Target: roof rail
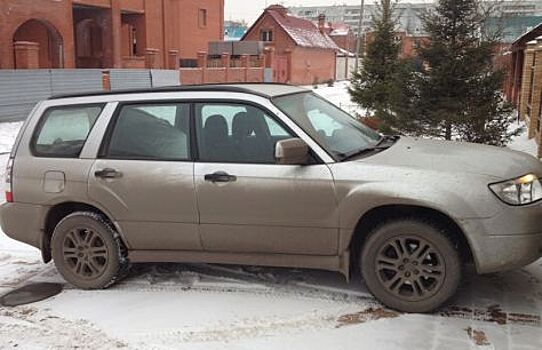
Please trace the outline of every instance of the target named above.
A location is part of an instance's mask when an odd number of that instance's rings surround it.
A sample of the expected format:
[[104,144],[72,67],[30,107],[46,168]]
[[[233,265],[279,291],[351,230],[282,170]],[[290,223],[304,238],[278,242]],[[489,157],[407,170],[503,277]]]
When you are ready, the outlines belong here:
[[107,91],[93,91],[68,94],[61,94],[50,97],[49,100],[94,96],[102,96],[113,95],[132,94],[166,92],[214,91],[247,93],[264,97],[268,97],[268,96],[253,90],[246,88],[247,85],[273,85],[290,86],[292,85],[281,83],[267,83],[256,82],[252,83],[221,83],[180,86],[171,86],[151,88],[126,89]]

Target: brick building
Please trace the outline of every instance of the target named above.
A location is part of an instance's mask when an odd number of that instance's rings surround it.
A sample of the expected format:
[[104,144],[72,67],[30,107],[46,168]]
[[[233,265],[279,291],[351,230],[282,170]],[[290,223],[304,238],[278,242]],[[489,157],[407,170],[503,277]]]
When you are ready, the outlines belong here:
[[508,65],[508,78],[504,90],[508,100],[515,104],[518,109],[519,117],[526,122],[530,139],[534,137],[539,146],[538,155],[542,159],[542,23],[530,31],[521,36],[511,45],[510,51],[506,53]]
[[326,22],[326,17],[322,13],[318,18],[318,26],[320,30],[325,32],[335,43],[338,47],[348,52],[356,53],[355,52],[357,45],[357,37],[354,32],[350,26],[344,23],[340,22]]
[[181,60],[196,61],[198,51],[206,50],[208,41],[222,40],[224,33],[224,0],[2,0],[0,4],[0,69],[27,68],[177,68]]
[[273,5],[267,8],[243,37],[243,41],[263,41],[266,47],[275,51],[273,66],[274,70],[274,81],[281,82],[288,82],[299,85],[308,85],[316,82],[320,83],[335,79],[336,59],[336,52],[339,48],[329,36],[316,25],[310,21],[289,15],[287,9],[280,5]]
[[[405,31],[398,31],[394,33],[395,37],[395,41],[400,42],[399,58],[411,58],[416,56],[416,50],[421,47],[425,45],[430,42],[430,37],[425,35],[413,35]],[[374,36],[374,32],[366,32],[365,35],[365,39],[364,48],[372,41]]]

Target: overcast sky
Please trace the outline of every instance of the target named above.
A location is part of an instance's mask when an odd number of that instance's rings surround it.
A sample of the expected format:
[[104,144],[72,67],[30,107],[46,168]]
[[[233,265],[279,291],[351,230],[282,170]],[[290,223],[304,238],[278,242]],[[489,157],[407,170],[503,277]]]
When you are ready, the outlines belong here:
[[[266,6],[278,3],[281,3],[285,6],[316,6],[321,5],[323,6],[337,4],[359,5],[362,1],[358,0],[341,0],[337,1],[323,0],[249,0],[225,0],[226,5],[225,8],[225,20],[246,20],[249,25],[256,20]],[[429,2],[429,0],[416,0],[411,2]],[[365,0],[366,3],[373,3],[375,0]]]
[[[285,6],[301,6],[299,5],[309,6],[328,5],[333,2],[322,0],[267,0],[225,0],[225,20],[246,20],[250,24],[257,19],[265,7],[277,3],[281,3]],[[344,0],[337,3],[344,4],[359,4],[360,0]],[[373,2],[373,0],[365,0],[369,2]]]

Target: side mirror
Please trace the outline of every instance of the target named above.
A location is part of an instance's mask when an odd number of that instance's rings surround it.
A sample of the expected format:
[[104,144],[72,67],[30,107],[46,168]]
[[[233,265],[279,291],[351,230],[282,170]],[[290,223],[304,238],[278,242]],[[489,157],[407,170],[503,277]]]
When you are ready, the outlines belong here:
[[289,139],[283,140],[277,142],[275,150],[275,157],[278,164],[291,165],[304,165],[308,163],[309,155],[309,148],[307,144],[302,140],[298,138],[293,138]]

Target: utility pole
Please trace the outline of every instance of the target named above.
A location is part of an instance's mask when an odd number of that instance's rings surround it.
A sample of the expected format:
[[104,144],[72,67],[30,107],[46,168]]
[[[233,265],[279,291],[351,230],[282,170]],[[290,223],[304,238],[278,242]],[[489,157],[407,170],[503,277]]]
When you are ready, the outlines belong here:
[[361,0],[360,9],[360,13],[358,27],[358,35],[356,49],[356,54],[355,71],[357,72],[359,68],[360,51],[361,49],[363,37],[363,29],[364,5],[364,0]]

